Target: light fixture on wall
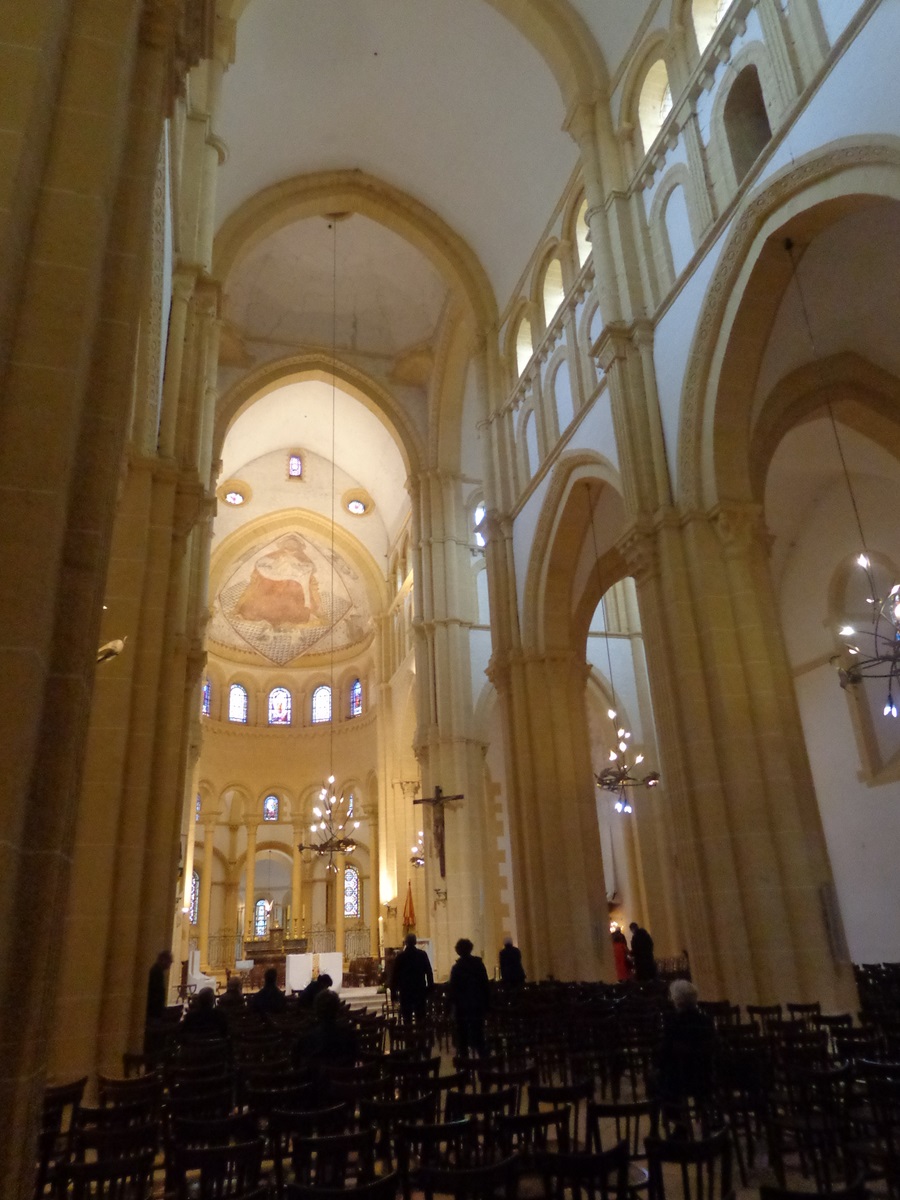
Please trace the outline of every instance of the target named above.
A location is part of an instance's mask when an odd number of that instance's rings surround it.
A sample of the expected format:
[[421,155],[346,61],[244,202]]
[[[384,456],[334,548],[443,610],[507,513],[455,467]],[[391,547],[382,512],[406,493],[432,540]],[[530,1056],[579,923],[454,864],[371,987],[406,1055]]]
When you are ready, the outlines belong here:
[[419,869],[424,868],[425,864],[424,841],[424,831],[418,831],[416,844],[411,847],[411,852],[410,863],[414,868]]
[[[862,525],[861,517],[832,404],[829,398],[825,404],[860,541],[860,551],[854,560],[865,575],[869,616],[864,628],[857,629],[852,623],[842,624],[838,631],[845,644],[845,652],[832,658],[831,663],[837,669],[842,687],[857,684],[866,678],[887,679],[887,692],[882,715],[897,718],[900,693],[900,583],[890,582],[883,589],[876,584],[872,562]],[[820,362],[805,297],[798,272],[794,241],[787,237],[784,246],[790,260],[793,280],[796,286],[804,324],[814,363]]]
[[[636,787],[654,788],[660,783],[659,772],[651,772],[642,776],[635,775],[635,770],[643,761],[643,754],[637,754],[630,759],[631,732],[617,720],[616,694],[610,646],[609,626],[605,595],[601,599],[612,706],[606,711],[615,732],[615,748],[609,751],[609,764],[595,776],[597,787],[614,795],[613,807],[618,814],[629,815],[634,812],[630,796]],[[599,555],[590,485],[585,484],[595,563],[599,561]]]
[[335,857],[355,852],[356,843],[353,833],[361,822],[351,820],[352,800],[336,794],[334,770],[335,674],[335,637],[336,633],[335,610],[335,542],[336,432],[336,284],[337,266],[336,233],[337,221],[350,214],[336,213],[327,216],[332,235],[332,315],[331,482],[330,606],[330,678],[331,716],[329,736],[329,775],[319,794],[319,803],[313,807],[314,820],[309,829],[318,839],[308,844],[300,843],[300,852],[308,851],[326,860],[326,871],[338,873]]

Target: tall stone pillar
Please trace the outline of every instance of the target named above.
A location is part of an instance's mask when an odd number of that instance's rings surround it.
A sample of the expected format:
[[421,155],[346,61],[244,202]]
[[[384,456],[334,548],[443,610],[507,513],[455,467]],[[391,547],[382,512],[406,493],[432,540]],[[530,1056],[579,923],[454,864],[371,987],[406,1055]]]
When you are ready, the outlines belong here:
[[837,962],[824,917],[833,885],[767,558],[766,534],[757,508],[720,506],[707,513],[668,511],[634,528],[621,545],[636,578],[666,782],[670,829],[688,949],[696,981],[705,995],[741,1003],[819,999],[828,1010],[845,1010],[855,1002],[850,966]]
[[615,980],[593,775],[585,695],[588,667],[573,654],[540,655],[517,652],[494,656],[489,672],[499,694],[506,731],[507,771],[513,874],[517,901],[519,941],[530,977],[538,979],[551,975],[562,980]]
[[302,936],[302,886],[301,853],[299,848],[302,838],[302,825],[296,821],[293,825],[293,840],[291,900],[291,928],[289,932],[291,937],[298,938]]
[[[421,770],[423,798],[433,794],[438,785],[445,795],[463,794],[464,800],[445,806],[443,820],[445,876],[441,877],[432,816],[423,818],[426,835],[426,894],[446,893],[446,907],[433,913],[432,929],[438,973],[446,974],[452,961],[452,941],[462,934],[471,938],[478,952],[492,950],[499,932],[486,927],[483,899],[484,848],[486,833],[483,758],[483,745],[474,732],[469,637],[477,608],[469,562],[467,526],[460,479],[443,471],[424,472],[412,484],[416,615],[414,623],[418,716],[415,747]],[[396,901],[402,910],[406,888]]]
[[199,907],[199,944],[201,971],[208,971],[209,956],[210,915],[214,858],[216,822],[208,819],[204,821],[204,850],[201,877],[201,887]]
[[333,875],[332,883],[334,900],[333,917],[335,936],[335,951],[341,954],[343,959],[345,948],[344,882],[346,865],[342,859],[335,863],[336,871]]
[[245,865],[245,899],[243,936],[245,941],[253,937],[255,933],[254,925],[255,917],[255,867],[257,836],[257,828],[255,823],[249,823],[246,827],[247,833],[247,845]]

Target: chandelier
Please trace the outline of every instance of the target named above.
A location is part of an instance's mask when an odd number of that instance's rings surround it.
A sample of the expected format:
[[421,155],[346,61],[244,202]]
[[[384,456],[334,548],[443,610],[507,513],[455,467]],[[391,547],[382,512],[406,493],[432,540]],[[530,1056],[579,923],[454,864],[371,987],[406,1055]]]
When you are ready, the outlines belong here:
[[311,832],[318,835],[318,840],[307,844],[301,843],[298,848],[302,852],[309,851],[321,858],[327,858],[326,871],[338,872],[334,857],[353,853],[356,849],[356,842],[352,832],[359,828],[360,821],[350,821],[350,805],[343,795],[337,796],[334,789],[334,777],[332,774],[320,792],[318,804],[312,810],[315,821],[310,827]]
[[419,830],[417,836],[417,841],[415,845],[411,847],[411,852],[410,863],[414,868],[419,869],[424,868],[425,864],[424,839],[424,831]]
[[[610,707],[607,713],[615,731],[617,748],[609,751],[609,764],[595,778],[598,788],[615,796],[613,807],[618,814],[629,815],[634,812],[629,794],[637,787],[656,788],[661,778],[659,772],[652,772],[640,777],[633,772],[643,761],[643,754],[638,754],[629,762],[629,743],[632,733],[625,727],[618,724],[616,707]],[[610,633],[605,594],[601,601],[609,680],[613,705],[617,702],[610,644]],[[586,490],[595,561],[600,561],[596,531],[594,525],[594,511],[589,484],[586,484]]]
[[[838,632],[845,642],[844,653],[832,657],[830,662],[838,670],[841,688],[857,684],[866,678],[887,679],[887,695],[883,710],[883,716],[897,718],[898,710],[895,696],[900,685],[900,583],[893,583],[885,595],[876,584],[859,510],[831,401],[827,400],[825,405],[832,431],[845,485],[849,496],[861,547],[855,563],[865,572],[868,593],[866,599],[871,615],[868,628],[857,630],[853,624],[843,624]],[[788,237],[783,244],[790,260],[806,331],[814,361],[818,361],[818,354],[804,294],[798,273],[793,241]]]
[[[618,814],[631,814],[634,810],[628,795],[631,789],[642,786],[650,788],[657,786],[661,778],[658,772],[651,772],[642,777],[636,776],[632,771],[643,762],[643,754],[637,754],[629,765],[628,759],[629,743],[632,734],[623,727],[617,727],[616,734],[618,739],[617,748],[609,752],[610,765],[604,768],[595,778],[598,787],[615,795],[614,808]],[[617,716],[615,709],[608,709],[608,716],[614,723]]]
[[839,634],[846,642],[846,659],[842,662],[838,655],[836,664],[843,687],[861,682],[865,678],[888,679],[883,715],[897,718],[898,712],[895,696],[900,685],[900,583],[894,583],[886,597],[880,597],[875,586],[869,556],[862,552],[855,561],[866,572],[870,593],[866,602],[871,606],[872,624],[870,629],[860,630],[849,624],[840,627]]

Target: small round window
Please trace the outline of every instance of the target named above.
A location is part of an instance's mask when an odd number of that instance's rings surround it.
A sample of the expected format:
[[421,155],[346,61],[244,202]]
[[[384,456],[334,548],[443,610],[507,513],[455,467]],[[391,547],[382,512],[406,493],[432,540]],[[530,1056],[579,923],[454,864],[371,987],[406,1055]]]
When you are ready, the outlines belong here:
[[245,501],[245,496],[239,491],[232,490],[225,493],[225,501],[229,504],[236,506],[244,505]]
[[349,512],[355,515],[363,515],[367,510],[365,503],[359,499],[353,499],[348,502],[347,507]]

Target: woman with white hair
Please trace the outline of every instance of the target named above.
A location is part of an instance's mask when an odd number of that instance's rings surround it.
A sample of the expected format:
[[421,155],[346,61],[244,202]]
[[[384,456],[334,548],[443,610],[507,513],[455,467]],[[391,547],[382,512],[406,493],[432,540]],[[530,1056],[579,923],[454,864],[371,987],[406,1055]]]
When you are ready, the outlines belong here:
[[657,1058],[659,1097],[664,1110],[675,1111],[676,1129],[685,1124],[687,1110],[691,1104],[701,1107],[711,1098],[714,1080],[716,1041],[715,1027],[711,1019],[698,1009],[698,990],[689,980],[679,979],[670,984],[669,995],[673,1007],[665,1014],[662,1039]]

